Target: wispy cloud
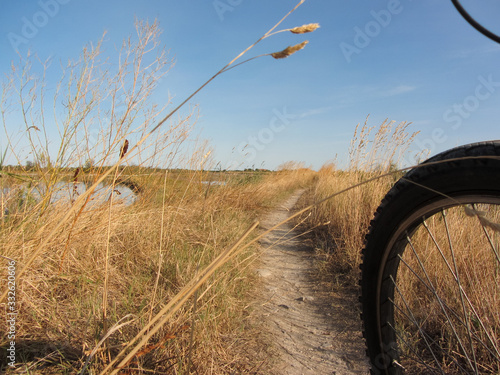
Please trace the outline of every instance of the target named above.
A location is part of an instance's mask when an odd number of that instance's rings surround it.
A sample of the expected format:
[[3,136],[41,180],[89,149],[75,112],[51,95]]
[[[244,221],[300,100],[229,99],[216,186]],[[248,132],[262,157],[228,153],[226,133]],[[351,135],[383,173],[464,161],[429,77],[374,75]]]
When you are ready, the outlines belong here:
[[303,118],[315,115],[326,113],[333,109],[331,106],[326,106],[328,107],[322,107],[311,109],[310,109],[299,114],[298,113],[298,118]]
[[416,86],[404,85],[400,85],[395,87],[380,91],[379,92],[379,96],[385,97],[389,97],[404,94],[413,91],[417,88]]
[[406,84],[401,84],[393,87],[387,86],[383,87],[379,87],[372,85],[361,85],[347,86],[342,89],[341,93],[332,98],[337,104],[337,106],[343,107],[355,104],[355,103],[364,102],[375,99],[392,97],[405,94],[415,90],[419,87]]
[[423,119],[421,120],[417,120],[411,121],[411,124],[417,127],[424,126],[432,125],[433,123],[433,121],[427,119]]
[[495,44],[484,45],[476,48],[463,49],[459,49],[450,51],[445,55],[449,59],[463,59],[471,57],[476,57],[480,55],[495,53],[500,53],[500,47]]

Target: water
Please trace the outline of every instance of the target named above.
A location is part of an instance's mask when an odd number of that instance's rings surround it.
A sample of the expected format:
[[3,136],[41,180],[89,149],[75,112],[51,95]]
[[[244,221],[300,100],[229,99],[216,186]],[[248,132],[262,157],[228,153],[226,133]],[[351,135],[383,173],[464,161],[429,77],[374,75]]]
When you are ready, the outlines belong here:
[[[30,187],[26,185],[21,185],[14,187],[5,187],[0,190],[0,203],[3,203],[4,214],[8,214],[8,205],[13,201],[24,199],[33,199],[38,202],[47,192],[47,186],[43,184]],[[91,186],[81,182],[77,183],[59,182],[53,186],[50,204],[71,204]],[[117,204],[130,205],[134,203],[138,196],[129,188],[123,185],[116,185],[113,192],[113,204]],[[90,198],[89,204],[93,206],[102,204],[108,202],[111,196],[111,186],[106,184],[100,183]]]
[[225,181],[201,181],[202,184],[204,184],[216,186],[224,186],[228,183]]
[[[60,182],[55,185],[55,191],[51,198],[51,203],[71,202],[75,200],[87,190],[92,185],[83,183],[70,183]],[[131,189],[123,185],[116,185],[113,192],[114,193],[113,200],[114,204],[121,204],[130,205],[136,200],[137,195],[131,191]],[[111,196],[111,186],[100,183],[92,196],[92,204],[101,204],[107,202]],[[45,194],[46,187],[40,186],[37,194]]]

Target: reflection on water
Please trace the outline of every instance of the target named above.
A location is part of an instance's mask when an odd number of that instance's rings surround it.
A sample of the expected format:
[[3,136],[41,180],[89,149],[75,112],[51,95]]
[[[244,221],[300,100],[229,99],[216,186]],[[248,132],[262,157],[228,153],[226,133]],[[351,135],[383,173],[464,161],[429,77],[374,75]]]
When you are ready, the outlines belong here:
[[[59,182],[55,186],[51,199],[51,203],[60,202],[71,202],[75,200],[88,189],[92,185],[83,183],[70,183]],[[128,187],[121,185],[116,185],[113,191],[114,195],[113,198],[113,202],[128,205],[132,204],[137,197]],[[112,191],[111,190],[111,185],[99,184],[92,196],[92,202],[95,204],[101,204],[108,201],[110,199]],[[42,195],[46,195],[46,188],[39,186],[38,189],[37,194]]]
[[[47,186],[43,184],[39,184],[34,186],[21,185],[14,187],[5,187],[0,190],[0,203],[2,207],[5,215],[8,213],[9,202],[16,204],[21,201],[29,200],[38,201],[43,197],[47,195]],[[92,185],[81,182],[75,183],[59,182],[52,186],[50,203],[69,204],[73,202]],[[137,196],[131,189],[126,186],[120,185],[116,185],[113,191],[113,204],[120,204],[129,205],[135,202]],[[92,205],[99,205],[109,201],[112,193],[110,185],[104,184],[99,184],[92,195],[89,204]]]
[[218,186],[223,186],[227,184],[227,182],[225,181],[201,181],[202,184]]

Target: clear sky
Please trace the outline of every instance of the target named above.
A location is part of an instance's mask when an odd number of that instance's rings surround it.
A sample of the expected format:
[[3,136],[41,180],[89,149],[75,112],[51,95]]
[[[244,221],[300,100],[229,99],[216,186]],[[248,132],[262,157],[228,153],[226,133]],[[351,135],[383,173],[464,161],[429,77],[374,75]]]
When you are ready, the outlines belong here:
[[[411,130],[421,132],[413,149],[429,148],[432,154],[462,143],[500,138],[500,46],[482,36],[462,19],[450,1],[424,0],[308,0],[281,25],[285,28],[316,22],[322,27],[307,35],[279,34],[262,42],[248,57],[263,53],[275,52],[306,39],[310,42],[305,49],[286,59],[274,60],[269,57],[254,60],[220,76],[190,102],[199,106],[200,116],[196,125],[197,132],[215,148],[215,158],[225,166],[234,162],[245,167],[263,167],[272,169],[289,160],[301,161],[316,168],[335,157],[344,162],[355,127],[369,115],[368,125],[377,126],[385,119],[412,122]],[[240,52],[255,41],[296,5],[298,0],[99,0],[0,0],[0,73],[8,73],[12,61],[19,61],[14,46],[23,55],[30,49],[41,57],[64,61],[77,57],[85,43],[97,41],[106,30],[106,46],[111,50],[124,38],[134,33],[134,18],[158,20],[163,31],[162,40],[176,64],[161,83],[153,99],[160,103],[172,95],[174,105],[182,100]],[[496,0],[462,0],[466,9],[496,33],[500,33],[500,2]],[[7,131],[16,132],[13,123]],[[2,148],[6,142],[2,133]]]

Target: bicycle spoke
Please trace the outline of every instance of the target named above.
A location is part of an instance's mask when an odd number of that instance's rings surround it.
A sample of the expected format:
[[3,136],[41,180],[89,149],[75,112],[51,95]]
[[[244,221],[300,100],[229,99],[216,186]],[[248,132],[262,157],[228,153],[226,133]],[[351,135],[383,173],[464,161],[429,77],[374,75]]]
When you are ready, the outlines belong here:
[[449,324],[452,331],[462,351],[465,355],[470,366],[472,367],[471,361],[469,357],[466,353],[467,353],[453,323],[450,318],[445,308],[442,300],[439,296],[428,274],[426,269],[415,248],[411,240],[407,234],[407,240],[409,245],[412,250],[414,255],[426,278],[431,288],[432,293],[436,299],[441,309],[441,310],[445,317],[448,324]]
[[[424,218],[422,224],[431,238],[433,242],[440,254],[447,268],[450,272],[456,282],[461,293],[462,296],[463,294],[462,286],[461,286],[457,267],[454,272],[453,270],[437,241],[435,236],[429,227],[425,219]],[[477,362],[475,356],[475,352],[474,347],[471,340],[470,333],[471,332],[466,309],[463,309],[465,321],[465,325],[467,332],[469,336],[469,343],[471,351],[473,357],[471,361],[467,355],[466,357],[471,367],[475,367],[474,368],[477,374],[478,371],[477,366]],[[443,218],[445,225],[445,230],[447,235],[448,245],[453,255],[453,245],[451,241],[449,230],[446,222],[444,210],[441,210],[441,214]],[[457,339],[459,339],[460,345],[464,353],[466,353],[465,349],[462,345],[461,341],[457,335]]]
[[[407,268],[422,284],[424,286],[430,291],[432,292],[432,287],[427,284],[417,273],[402,257],[398,255],[398,257],[400,260]],[[460,315],[444,301],[442,301],[443,305],[449,310],[458,321],[460,323],[465,326],[466,325],[461,319]]]
[[[424,366],[428,370],[433,371],[431,372],[436,372],[434,368],[430,367],[425,361],[419,358],[419,354],[416,351],[413,345],[410,345],[401,334],[392,324],[388,323],[388,324],[395,332],[398,338],[405,343],[407,348],[412,351],[415,356],[415,358],[413,358],[414,362]],[[442,369],[440,369],[442,374],[443,373],[444,373]]]
[[413,313],[408,303],[399,289],[398,285],[395,282],[392,276],[392,274],[390,277],[392,282],[396,289],[403,302],[404,303],[407,310],[411,316],[411,322],[416,326],[420,333],[426,345],[434,359],[435,362],[441,371],[441,373],[445,374],[440,365],[439,366],[439,362],[436,357],[422,329],[422,328],[413,314]]
[[466,215],[478,217],[477,218],[489,243],[498,263],[500,264],[500,256],[491,238],[486,229],[486,225],[496,231],[500,231],[499,224],[492,222],[485,217],[485,213],[477,210],[476,209],[474,204],[472,204],[472,211],[465,209]]
[[[398,255],[398,257],[400,260],[407,268],[421,283],[427,289],[432,292],[432,287],[427,284],[417,273],[402,257]],[[460,315],[444,301],[442,301],[443,304],[449,311],[457,321],[459,323],[463,326],[467,327],[467,325],[462,319]],[[476,341],[482,345],[484,349],[488,351],[492,356],[498,357],[498,355],[491,350],[482,340],[479,336],[470,330],[468,331]],[[472,304],[469,298],[463,289],[460,290],[471,308],[473,308]],[[473,310],[474,315],[480,323],[483,328],[484,328],[482,321],[478,316],[477,311]],[[463,313],[466,317],[468,316],[467,312]],[[489,337],[491,343],[493,343],[491,337]]]
[[448,269],[456,280],[457,276],[451,267],[436,239],[434,235],[431,230],[427,224],[427,221],[424,219],[422,222],[422,224],[426,230],[433,242],[441,256],[446,265]]
[[475,354],[474,345],[472,339],[472,335],[471,331],[470,320],[468,316],[464,298],[465,291],[464,293],[460,280],[453,243],[452,244],[451,236],[446,215],[446,210],[441,210],[441,212],[446,232],[447,239],[451,254],[452,260],[454,266],[455,272],[455,279],[457,283],[460,296],[460,300],[464,318],[469,341],[470,348],[472,353],[473,353],[476,372],[477,372],[477,362]]
[[[417,266],[417,269],[410,265],[406,259],[399,254],[397,256],[399,261],[415,279],[421,285],[429,292],[429,296],[438,304],[443,318],[461,352],[458,358],[462,358],[470,370],[477,374],[480,368],[487,368],[479,363],[476,354],[479,347],[494,358],[500,358],[498,351],[498,345],[492,336],[493,332],[489,332],[483,318],[468,295],[460,277],[460,270],[449,224],[446,210],[440,210],[441,220],[433,220],[432,229],[429,221],[431,217],[421,221],[424,232],[429,240],[429,245],[436,251],[443,264],[442,269],[447,271],[457,288],[458,295],[456,301],[460,307],[457,311],[441,297],[426,266],[428,259],[423,259],[420,254],[422,249],[417,248],[412,239],[407,233],[405,237],[406,243]],[[434,360],[438,364],[434,351],[438,350],[441,356],[454,365],[456,370],[468,373],[455,358],[460,353],[454,352],[446,352],[452,348],[447,349],[443,348],[429,336],[419,322],[403,292],[391,276],[391,281],[396,291],[400,302],[404,304],[404,308],[390,299],[402,320],[407,322],[414,326]],[[442,232],[449,255],[445,255],[445,249],[439,244],[440,240],[436,237],[435,230],[439,230],[435,223],[443,227]],[[417,354],[418,350],[409,346],[409,335],[406,339],[401,332],[395,329],[395,333],[398,337],[412,353]],[[475,332],[472,328],[471,316],[480,331]],[[423,323],[428,319],[423,316]],[[420,363],[422,360],[413,358]],[[480,335],[484,336],[485,342]],[[396,328],[388,322],[391,327]],[[428,247],[425,251],[430,251]],[[416,284],[411,288],[416,288]]]

